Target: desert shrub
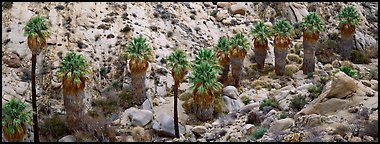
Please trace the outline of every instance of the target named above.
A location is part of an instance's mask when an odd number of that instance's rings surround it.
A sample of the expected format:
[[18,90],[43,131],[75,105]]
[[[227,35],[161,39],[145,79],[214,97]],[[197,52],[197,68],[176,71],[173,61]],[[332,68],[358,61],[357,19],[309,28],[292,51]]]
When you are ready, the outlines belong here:
[[309,91],[310,95],[313,99],[318,97],[319,95],[322,91],[323,87],[319,84],[314,84],[316,85],[312,85],[312,86],[308,88],[308,93]]
[[3,1],[2,6],[4,9],[9,9],[13,6],[13,2],[4,2]]
[[256,140],[262,137],[267,131],[267,129],[262,127],[260,127],[254,131],[252,137],[253,140]]
[[320,82],[319,80],[320,84],[325,85],[328,81],[329,80],[331,79],[327,76],[321,76],[320,78]]
[[97,98],[99,99],[94,99],[91,104],[94,107],[98,107],[102,109],[106,115],[111,114],[117,111],[118,109],[118,102],[115,100],[113,100],[109,98]]
[[106,118],[103,111],[99,108],[95,108],[94,110],[97,115],[93,116],[88,113],[85,114],[82,118],[83,123],[82,125],[83,133],[76,133],[75,137],[80,141],[89,141],[108,142],[115,142],[116,140],[116,129],[110,126],[110,121],[106,119]]
[[351,56],[351,61],[355,64],[367,64],[371,62],[371,60],[368,56],[363,54],[359,51],[357,50],[353,50]]
[[277,108],[278,105],[275,99],[271,98],[266,98],[260,103],[259,108],[261,110],[263,110],[264,107],[270,107],[271,109],[276,108]]
[[124,108],[128,108],[132,106],[131,104],[132,100],[132,99],[131,95],[127,92],[123,91],[121,91],[118,96],[119,96],[119,101],[120,105]]
[[179,98],[181,101],[185,101],[189,100],[192,96],[192,92],[190,91],[186,91],[184,92],[181,94],[180,94]]
[[353,78],[356,78],[358,76],[356,71],[351,69],[352,68],[345,66],[343,66],[338,69],[343,72],[349,76]]
[[290,107],[297,110],[301,110],[304,106],[306,104],[306,100],[304,96],[298,95],[294,97],[293,97],[292,101],[291,99]]
[[62,137],[68,134],[69,134],[69,130],[66,125],[64,120],[57,115],[53,115],[53,116],[46,119],[45,120],[42,124],[40,128],[40,130],[41,134],[46,136],[48,140],[49,141],[56,141]]
[[216,117],[221,114],[225,111],[225,106],[226,108],[225,104],[222,99],[221,96],[216,96],[216,98],[214,100],[214,111],[213,115]]
[[290,114],[284,111],[282,112],[281,113],[279,117],[279,119],[284,119],[288,117],[289,115]]
[[251,99],[246,95],[245,95],[241,97],[242,102],[246,105],[250,103]]

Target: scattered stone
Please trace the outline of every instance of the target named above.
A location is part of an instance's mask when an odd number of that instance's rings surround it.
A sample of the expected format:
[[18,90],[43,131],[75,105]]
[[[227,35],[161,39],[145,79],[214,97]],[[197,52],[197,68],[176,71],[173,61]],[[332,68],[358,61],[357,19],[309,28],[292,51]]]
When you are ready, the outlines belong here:
[[227,18],[228,16],[228,10],[222,10],[218,12],[216,16],[216,20],[219,21],[221,21]]
[[192,128],[192,132],[197,136],[200,136],[207,132],[207,128],[204,126],[194,126],[196,127]]
[[239,3],[232,5],[230,9],[231,9],[231,13],[234,14],[238,14],[245,15],[246,9],[247,9],[245,5],[244,4],[240,2],[241,3]]
[[278,120],[274,122],[274,124],[270,127],[269,132],[276,133],[277,133],[286,129],[293,125],[294,121],[292,118],[287,118],[279,120]]
[[8,67],[15,68],[19,68],[21,65],[21,61],[18,53],[17,52],[13,52],[11,53],[10,53],[3,58],[4,62],[4,63],[8,65]]
[[139,110],[141,111],[132,112],[129,117],[130,117],[131,121],[131,124],[134,126],[144,126],[149,123],[152,119],[153,117],[153,113],[151,111],[145,110]]

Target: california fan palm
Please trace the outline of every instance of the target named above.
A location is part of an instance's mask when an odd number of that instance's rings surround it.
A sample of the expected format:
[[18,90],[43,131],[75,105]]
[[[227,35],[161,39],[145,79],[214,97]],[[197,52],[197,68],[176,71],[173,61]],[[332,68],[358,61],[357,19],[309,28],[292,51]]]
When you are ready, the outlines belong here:
[[146,72],[148,68],[149,64],[149,62],[152,62],[154,58],[153,49],[149,47],[147,43],[145,38],[141,35],[139,36],[134,38],[129,44],[124,55],[127,60],[129,60],[129,67],[131,75],[133,92],[132,103],[139,105],[141,105],[146,99],[145,81],[146,77]]
[[290,40],[293,33],[293,28],[287,20],[281,19],[275,23],[273,27],[274,35],[274,42],[275,62],[275,71],[277,75],[283,75],[284,73],[285,66],[286,62],[287,50],[290,43]]
[[312,12],[305,16],[303,21],[300,26],[302,31],[303,31],[303,45],[304,51],[303,68],[303,72],[304,74],[308,74],[312,72],[314,72],[315,64],[315,54],[317,43],[319,38],[319,34],[322,30],[323,28],[323,24],[321,20],[316,13]]
[[36,58],[39,53],[40,53],[41,49],[45,48],[47,44],[46,42],[46,38],[50,36],[50,33],[48,28],[46,19],[44,17],[40,16],[36,16],[31,18],[24,28],[24,34],[27,38],[27,43],[29,48],[32,52],[32,68],[31,73],[32,79],[32,105],[34,113],[33,112],[34,134],[34,141],[39,143],[38,124],[37,114],[36,95],[35,72],[36,66]]
[[58,68],[57,75],[62,79],[64,105],[66,112],[67,122],[69,127],[71,131],[79,130],[81,123],[81,118],[84,114],[83,109],[83,100],[85,96],[84,92],[85,84],[87,79],[85,75],[89,72],[88,69],[88,64],[85,58],[81,55],[74,52],[69,52],[64,58],[61,62]]
[[262,70],[264,66],[264,63],[266,58],[268,46],[268,38],[270,38],[272,34],[272,32],[269,28],[269,27],[265,25],[262,21],[259,21],[251,30],[251,34],[254,38],[254,46],[255,58],[258,65],[258,68]]
[[220,72],[220,67],[217,63],[216,58],[209,57],[205,58],[204,56],[208,56],[208,54],[213,54],[212,50],[201,49],[199,53],[204,53],[205,55],[198,54],[196,58],[192,73],[189,78],[190,83],[192,84],[191,88],[193,92],[193,98],[194,102],[192,108],[192,110],[195,114],[198,119],[202,121],[205,121],[213,118],[214,108],[214,100],[217,92],[218,94],[222,88],[222,84],[217,80]]
[[169,55],[168,60],[168,67],[172,68],[171,69],[171,72],[174,79],[174,88],[173,86],[174,94],[174,121],[175,135],[178,139],[179,138],[179,134],[178,117],[177,99],[178,97],[178,88],[181,82],[184,80],[185,76],[187,73],[190,65],[188,61],[187,62],[186,54],[183,50],[177,49],[174,52]]
[[232,74],[234,79],[234,83],[236,87],[240,86],[240,82],[239,82],[242,75],[242,71],[243,65],[244,60],[250,45],[248,41],[241,32],[240,32],[235,35],[235,36],[231,38],[230,43],[231,51],[230,49],[230,54],[232,70]]
[[225,37],[221,37],[218,41],[217,45],[214,47],[215,55],[218,60],[219,63],[222,67],[222,73],[220,78],[219,79],[220,82],[225,85],[225,83],[228,79],[228,75],[230,67],[230,59],[229,52],[230,54],[229,40]]
[[347,7],[346,7],[339,13],[338,18],[340,22],[339,24],[339,28],[340,30],[342,42],[341,55],[343,59],[349,59],[351,56],[353,45],[353,36],[355,32],[356,27],[358,26],[359,22],[361,19],[353,6],[349,6]]

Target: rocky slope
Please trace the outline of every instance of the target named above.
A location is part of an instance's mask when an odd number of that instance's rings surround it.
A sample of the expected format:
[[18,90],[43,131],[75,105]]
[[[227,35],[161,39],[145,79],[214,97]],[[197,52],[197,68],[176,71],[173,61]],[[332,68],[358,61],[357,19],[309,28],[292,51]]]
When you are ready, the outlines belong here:
[[[15,2],[11,6],[4,2],[2,7],[2,103],[14,97],[30,102],[31,98],[30,72],[31,66],[31,51],[27,48],[26,38],[23,34],[23,28],[32,15],[39,14],[46,16],[50,21],[52,35],[48,40],[48,45],[37,58],[37,91],[40,123],[53,114],[65,115],[60,81],[55,74],[60,61],[71,50],[76,51],[86,57],[92,69],[86,87],[86,110],[92,110],[92,101],[97,98],[115,96],[120,90],[111,86],[116,83],[122,85],[123,90],[129,90],[130,80],[127,63],[121,58],[123,50],[131,38],[140,34],[147,38],[155,53],[155,60],[150,65],[147,72],[147,93],[149,98],[141,107],[121,108],[106,118],[104,124],[114,127],[116,140],[102,138],[103,141],[229,141],[252,141],[252,133],[260,126],[268,129],[264,136],[256,141],[378,141],[377,135],[378,93],[377,71],[378,67],[377,53],[378,47],[378,10],[377,3],[306,3],[269,3],[255,2],[251,3],[221,2],[189,3],[185,2],[167,3],[107,3],[103,2],[87,3],[45,2],[41,3]],[[317,55],[316,70],[313,76],[302,75],[302,38],[300,34],[295,38],[290,46],[285,77],[274,76],[274,60],[273,43],[270,41],[265,70],[262,74],[255,69],[253,50],[249,51],[244,63],[244,78],[240,89],[231,86],[224,88],[222,98],[227,110],[226,115],[221,116],[212,121],[203,123],[197,122],[191,114],[186,113],[182,105],[185,101],[179,100],[179,114],[181,139],[173,139],[173,99],[171,89],[174,81],[166,66],[166,58],[174,48],[184,49],[192,60],[200,48],[213,46],[222,35],[231,35],[241,31],[252,40],[252,36],[248,35],[250,29],[257,21],[262,20],[271,26],[277,18],[286,17],[296,28],[304,16],[313,11],[318,13],[325,24],[325,32],[321,33],[321,44],[328,40],[337,40],[334,44],[339,45],[338,23],[336,16],[341,8],[350,4],[357,9],[362,20],[356,31],[354,49],[372,58],[369,64],[356,64],[346,61],[340,61],[340,57],[331,50],[334,45],[329,45]],[[274,97],[279,104],[278,109],[263,112],[259,110],[259,103],[267,97]],[[308,88],[319,82],[321,77],[330,77],[317,98],[312,99]],[[297,95],[306,96],[308,104],[300,111],[290,108],[290,100]],[[358,71],[359,78],[353,79],[343,73],[333,74],[342,65],[349,66]],[[188,81],[180,84],[180,93],[185,92],[189,87]],[[79,134],[64,137],[60,141],[75,141]],[[242,101],[244,95],[250,99],[246,106]],[[279,118],[284,111],[290,115],[284,119]],[[260,116],[258,123],[250,121]],[[33,141],[31,135],[24,141]],[[99,138],[90,140],[99,141]]]

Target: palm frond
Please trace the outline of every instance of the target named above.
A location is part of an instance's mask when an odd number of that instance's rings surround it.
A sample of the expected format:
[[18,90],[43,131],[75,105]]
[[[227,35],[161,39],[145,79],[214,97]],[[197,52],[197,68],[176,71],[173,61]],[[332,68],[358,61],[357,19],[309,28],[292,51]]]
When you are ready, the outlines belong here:
[[316,29],[319,33],[320,32],[323,30],[323,23],[319,16],[314,12],[309,13],[306,17],[305,15],[304,20],[300,25],[301,30],[302,28],[301,32],[302,31],[306,30],[309,34],[312,34]]
[[274,24],[273,29],[274,35],[278,35],[278,36],[290,38],[293,35],[294,31],[293,27],[288,21],[284,19],[281,19],[279,20]]
[[356,10],[353,6],[350,5],[350,6],[345,7],[338,15],[337,17],[339,20],[340,21],[339,26],[342,26],[346,24],[356,27],[359,23],[359,22],[361,19],[358,14]]
[[227,38],[223,36],[224,37],[220,37],[217,44],[214,48],[214,51],[217,52],[221,52],[227,54],[229,53],[230,49],[229,44],[230,44],[228,39]]
[[27,109],[27,107],[26,103],[14,98],[11,99],[11,100],[5,103],[2,107],[2,126],[4,126],[8,127],[8,133],[13,134],[15,131],[16,130],[22,129],[22,125],[25,124],[32,124],[31,117],[33,113],[31,109]]
[[85,77],[85,73],[86,75],[89,71],[88,70],[88,64],[86,60],[83,56],[72,51],[73,52],[69,52],[64,59],[63,59],[58,67],[58,69],[57,73],[60,78],[64,77],[67,79],[71,79],[69,78],[73,77],[73,81],[74,85],[75,85],[81,82],[80,79],[80,77]]
[[241,49],[245,51],[248,51],[250,47],[250,45],[248,41],[240,31],[239,33],[238,33],[233,37],[231,38],[230,43],[230,47],[232,48],[236,48]]
[[187,71],[189,69],[190,65],[190,63],[188,62],[186,53],[182,50],[181,49],[177,49],[168,56],[168,67],[174,69],[175,73],[175,75],[179,76],[181,71]]
[[124,55],[126,59],[133,59],[141,61],[145,61],[144,60],[151,62],[153,61],[153,50],[152,48],[148,46],[147,41],[142,35],[139,36],[134,38],[129,44]]
[[24,28],[24,34],[26,37],[31,36],[38,36],[40,38],[45,38],[50,36],[50,33],[48,28],[46,19],[42,16],[38,15],[33,17],[29,21]]
[[220,71],[221,70],[221,66],[219,65],[218,61],[215,56],[215,54],[212,49],[206,48],[204,48],[200,50],[197,55],[194,61],[194,64],[200,64],[200,63],[205,61],[206,62],[210,63],[216,71]]
[[273,33],[272,30],[261,21],[259,21],[256,25],[251,28],[251,32],[250,33],[256,40],[260,40],[259,41],[262,46],[266,40],[271,37]]
[[[209,95],[209,91],[207,90],[210,90],[214,92],[220,90],[222,87],[222,85],[217,79],[219,72],[219,71],[215,69],[213,65],[206,61],[201,61],[201,62],[195,65],[193,69],[192,75],[190,75],[189,80],[190,83],[192,83],[191,89],[193,90],[196,89],[196,88],[198,89],[198,93]],[[197,87],[197,84],[201,84],[198,88]]]

